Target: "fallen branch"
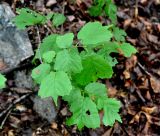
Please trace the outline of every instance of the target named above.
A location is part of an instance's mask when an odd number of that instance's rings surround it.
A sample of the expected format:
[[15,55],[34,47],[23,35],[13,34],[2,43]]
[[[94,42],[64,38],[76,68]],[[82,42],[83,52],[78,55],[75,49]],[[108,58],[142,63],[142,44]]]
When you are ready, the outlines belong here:
[[5,122],[7,119],[11,111],[11,109],[10,109],[5,117],[1,123],[0,128],[1,129],[3,129],[3,127],[5,123]]

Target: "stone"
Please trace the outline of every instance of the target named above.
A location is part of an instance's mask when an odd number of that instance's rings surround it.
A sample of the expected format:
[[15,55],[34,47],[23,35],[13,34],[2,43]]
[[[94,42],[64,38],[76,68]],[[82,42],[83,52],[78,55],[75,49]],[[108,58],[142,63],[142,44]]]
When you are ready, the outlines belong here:
[[28,35],[26,31],[17,29],[15,25],[11,21],[14,16],[15,16],[10,7],[10,6],[5,3],[1,3],[3,4],[0,4],[0,60],[4,60],[3,61],[7,67],[7,69],[11,69],[15,68],[24,60],[30,57],[34,54],[33,51]]
[[23,88],[32,90],[32,88],[33,90],[35,86],[33,81],[31,77],[31,72],[26,72],[26,70],[22,70],[24,71],[18,71],[14,72],[14,78],[15,86],[19,88]]
[[39,115],[40,116],[45,119],[50,123],[54,122],[56,118],[58,111],[58,110],[55,105],[52,98],[50,97],[45,98],[41,99],[40,97],[36,96],[37,97],[33,98],[34,105],[33,108]]

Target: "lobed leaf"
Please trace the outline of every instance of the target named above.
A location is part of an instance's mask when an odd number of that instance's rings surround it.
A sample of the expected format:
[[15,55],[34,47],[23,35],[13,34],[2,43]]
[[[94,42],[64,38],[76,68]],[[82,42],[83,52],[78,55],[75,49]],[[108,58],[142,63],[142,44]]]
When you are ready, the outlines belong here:
[[73,33],[68,33],[66,34],[65,34],[61,36],[57,36],[56,41],[56,43],[58,47],[64,49],[64,48],[68,48],[72,46],[74,36]]
[[117,28],[119,27],[114,27],[113,30],[113,34],[116,41],[123,42],[125,41],[125,36],[127,36],[126,32],[124,30]]
[[137,52],[137,51],[131,44],[127,43],[124,43],[126,42],[119,44],[121,43],[115,42],[108,42],[104,44],[103,44],[102,48],[97,52],[99,55],[107,56],[108,57],[110,53],[118,53],[122,54],[126,57],[129,57],[133,54]]
[[61,71],[57,71],[59,72],[51,72],[47,75],[46,76],[42,81],[40,87],[40,91],[39,89],[38,95],[42,97],[42,98],[49,97],[51,96],[56,104],[57,106],[57,98],[60,96],[70,95],[69,94],[72,89],[71,81],[70,80],[68,76],[65,72]]
[[[70,106],[73,102],[77,101],[77,103],[81,103],[82,98],[81,100],[82,95],[81,94],[81,90],[78,88],[73,88],[70,93],[71,94],[63,96],[63,100],[68,102],[68,103]],[[77,98],[78,98],[78,99],[77,100]]]
[[78,84],[82,85],[86,85],[91,82],[94,81],[95,81],[99,78],[103,79],[106,78],[110,78],[112,76],[113,72],[112,68],[105,60],[102,56],[95,54],[88,56],[82,60],[82,62],[83,70],[79,73],[75,75],[75,79]]
[[44,62],[49,63],[51,63],[53,60],[56,54],[55,55],[55,51],[47,51],[49,52],[45,52],[42,57],[44,61]]
[[108,42],[104,43],[102,47],[97,53],[104,56],[109,55],[111,54],[109,53],[114,53],[112,52],[117,53],[118,53],[119,44],[116,42]]
[[108,63],[109,65],[113,67],[118,63],[117,59],[110,56],[111,55],[107,55],[106,54],[105,59]]
[[105,85],[97,82],[92,83],[88,84],[85,88],[85,92],[88,94],[91,99],[97,101],[99,99],[104,98],[102,97],[107,97],[106,93],[107,95],[107,90]]
[[40,84],[41,82],[46,76],[47,75],[50,73],[51,67],[49,64],[40,64],[40,65],[32,70],[32,74],[31,75],[34,80],[38,83]]
[[81,57],[80,57],[78,52],[77,49],[72,49],[70,50],[63,50],[59,52],[58,53],[56,57],[55,64],[55,65],[54,69],[56,70],[60,70],[71,73],[79,73],[82,69]]
[[57,27],[61,25],[65,22],[66,18],[63,14],[58,13],[54,13],[54,15],[52,21],[53,25]]
[[53,34],[51,35],[50,35],[44,38],[41,44],[40,43],[40,47],[38,51],[37,49],[34,59],[34,60],[37,59],[39,59],[42,55],[43,57],[43,54],[48,52],[49,51],[55,51],[56,54],[59,50],[59,49],[56,44],[56,39],[58,35],[57,34]]
[[68,119],[66,123],[69,125],[73,125],[76,124],[80,130],[81,129],[85,126],[88,128],[96,128],[100,126],[100,119],[97,108],[96,109],[96,104],[88,97],[81,97],[77,98],[80,99],[77,103],[77,101],[72,102],[71,105],[70,109],[73,113],[72,117]]
[[118,114],[120,107],[120,102],[113,98],[107,98],[107,97],[103,99],[99,99],[98,102],[98,107],[99,109],[103,109],[104,111],[103,121],[104,125],[109,126],[107,125],[112,126],[114,125],[112,124],[114,124],[116,120],[122,123],[122,121],[120,115]]
[[138,51],[131,45],[132,44],[127,43],[122,43],[119,47],[121,53],[124,54],[125,57],[132,57],[130,56]]
[[108,28],[104,26],[103,27],[101,23],[97,22],[90,22],[88,23],[84,26],[82,28],[79,32],[78,35],[78,39],[82,41],[81,42],[82,44],[87,46],[90,47],[95,47],[97,45],[101,44],[105,42],[110,41],[111,37],[112,39],[112,34],[108,29]]

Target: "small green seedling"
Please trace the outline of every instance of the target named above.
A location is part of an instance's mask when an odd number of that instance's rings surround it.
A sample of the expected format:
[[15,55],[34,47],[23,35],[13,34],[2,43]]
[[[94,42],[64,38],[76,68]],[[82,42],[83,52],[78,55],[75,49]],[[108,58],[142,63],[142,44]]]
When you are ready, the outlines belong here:
[[[109,79],[113,76],[113,71],[112,67],[118,63],[116,59],[111,57],[110,55],[112,52],[121,54],[129,58],[132,54],[138,51],[130,44],[125,42],[126,33],[122,30],[114,26],[115,25],[104,26],[99,22],[89,22],[84,25],[78,33],[76,37],[72,32],[62,35],[52,34],[44,38],[40,46],[39,52],[43,63],[38,66],[32,71],[32,77],[35,81],[40,87],[38,94],[40,96],[43,98],[48,97],[52,97],[55,103],[57,104],[57,99],[61,96],[63,100],[67,101],[69,106],[72,113],[71,117],[67,119],[66,124],[69,125],[77,125],[80,130],[85,126],[89,128],[96,128],[100,127],[100,120],[99,111],[102,110],[104,111],[103,120],[103,124],[107,126],[112,126],[116,120],[122,122],[120,115],[118,113],[121,106],[120,101],[113,98],[109,98],[107,94],[107,89],[105,85],[99,82],[101,78],[102,79]],[[15,17],[14,21],[19,28],[23,28],[26,27],[26,22],[25,17],[19,21],[20,14],[19,16]],[[77,38],[77,44],[73,44],[73,39]],[[34,59],[40,59],[37,52]],[[32,20],[32,24],[36,23],[39,21],[34,21]],[[43,22],[43,18],[39,19]],[[78,49],[80,46],[80,50]]]

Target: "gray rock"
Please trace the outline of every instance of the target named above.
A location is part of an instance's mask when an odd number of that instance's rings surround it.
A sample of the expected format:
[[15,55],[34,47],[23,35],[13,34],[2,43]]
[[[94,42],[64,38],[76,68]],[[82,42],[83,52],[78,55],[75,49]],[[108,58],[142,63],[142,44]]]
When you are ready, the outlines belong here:
[[34,83],[31,77],[31,72],[29,72],[29,73],[24,70],[22,71],[18,71],[14,72],[14,80],[16,87],[20,88],[24,88],[31,89],[31,90],[35,87],[34,84]]
[[33,52],[31,44],[27,34],[28,33],[23,30],[18,30],[15,25],[11,22],[11,19],[15,16],[11,9],[7,4],[3,3],[4,4],[0,4],[0,59],[2,59],[7,66],[7,68],[14,68],[22,61],[28,58],[33,55]]
[[36,97],[33,99],[34,105],[33,109],[34,107],[34,109],[42,118],[47,119],[48,122],[53,123],[51,122],[55,121],[57,115],[57,111],[58,111],[54,103],[52,98],[51,97],[40,99],[42,98]]

